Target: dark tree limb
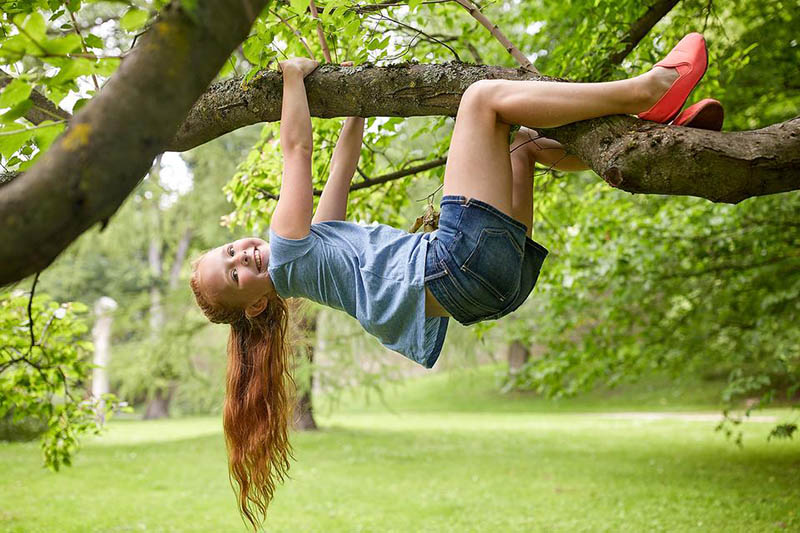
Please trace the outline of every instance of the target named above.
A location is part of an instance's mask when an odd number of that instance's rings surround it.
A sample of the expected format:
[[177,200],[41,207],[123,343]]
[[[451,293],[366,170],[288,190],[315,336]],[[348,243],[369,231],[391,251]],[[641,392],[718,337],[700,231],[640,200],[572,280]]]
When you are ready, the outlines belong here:
[[[758,131],[721,133],[661,125],[628,117],[619,116],[582,122],[547,131],[546,135],[555,138],[580,157],[608,182],[628,192],[699,196],[713,201],[735,203],[748,197],[800,189],[800,120],[796,119]],[[551,80],[516,69],[452,63],[444,65],[421,65],[407,64],[384,67],[341,68],[325,65],[307,79],[307,88],[312,115],[321,117],[455,115],[462,92],[474,81],[490,78]],[[200,98],[182,126],[173,144],[173,149],[184,150],[240,127],[258,122],[280,120],[281,77],[277,72],[262,72],[245,91],[238,80],[228,80],[214,85]],[[231,101],[241,103],[234,107],[227,107]]]
[[0,285],[21,279],[48,266],[65,247],[92,225],[111,216],[147,171],[156,155],[164,151],[195,100],[202,94],[235,47],[245,38],[254,20],[267,2],[263,0],[199,0],[190,4],[192,12],[188,14],[179,2],[167,4],[152,27],[138,42],[100,93],[73,118],[67,130],[28,172],[2,187],[0,197],[0,226],[3,232],[0,250]]
[[[455,116],[462,93],[471,83],[483,79],[545,79],[519,69],[475,65],[453,62],[442,65],[397,64],[384,67],[363,66],[347,67],[324,65],[307,78],[306,85],[311,115],[325,118],[353,116],[395,116],[399,117],[445,115]],[[271,122],[280,120],[282,85],[281,75],[276,71],[262,71],[243,88],[241,78],[233,78],[213,84],[195,104],[170,145],[170,150],[185,151],[243,126],[261,122]]]
[[630,116],[614,116],[576,123],[553,129],[541,130],[543,134],[559,141],[577,155],[610,185],[632,193],[697,196],[716,202],[737,203],[747,198],[800,189],[800,117],[757,130],[737,132],[714,132],[690,128],[667,126],[639,120]]
[[616,51],[609,55],[603,63],[593,81],[603,81],[609,77],[613,66],[619,65],[635,48],[654,26],[676,6],[680,0],[658,0],[650,5],[646,12],[638,19],[632,23],[628,31],[620,41],[625,46],[621,49]]
[[[400,179],[442,166],[446,164],[447,157],[440,157],[415,166],[405,168],[397,171],[374,177],[366,177],[361,181],[351,184],[348,191],[353,191],[372,187]],[[269,199],[278,200],[281,195],[272,193],[262,188],[258,188],[259,192]],[[315,188],[312,192],[314,196],[321,196],[323,191]]]

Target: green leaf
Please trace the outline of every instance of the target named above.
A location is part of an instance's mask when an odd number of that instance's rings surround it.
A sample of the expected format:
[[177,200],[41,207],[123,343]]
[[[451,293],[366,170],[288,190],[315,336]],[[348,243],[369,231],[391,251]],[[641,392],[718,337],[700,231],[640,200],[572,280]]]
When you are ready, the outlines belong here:
[[33,136],[34,131],[26,128],[18,124],[11,124],[0,130],[0,154],[5,158],[9,158]]
[[55,55],[65,55],[80,50],[81,46],[80,36],[73,34],[68,34],[70,35],[47,40],[41,43],[43,48],[49,53]]
[[55,139],[65,129],[66,125],[65,123],[52,123],[49,121],[44,121],[40,126],[48,123],[53,124],[51,126],[36,129],[33,136],[40,151],[43,152],[47,150]]
[[84,39],[86,46],[90,48],[96,48],[101,49],[104,47],[104,43],[101,38],[94,34],[90,33]]
[[94,70],[94,64],[91,60],[84,58],[75,58],[63,66],[57,75],[50,80],[52,85],[58,85],[73,80],[78,77],[92,74]]
[[1,122],[12,122],[24,116],[27,111],[33,106],[33,102],[29,99],[26,99],[12,107],[10,110],[3,114],[0,118]]
[[22,27],[27,38],[38,42],[45,37],[46,31],[46,22],[41,13],[35,11],[26,17],[21,14],[14,17],[14,21],[17,25]]
[[121,61],[119,58],[104,58],[98,60],[93,63],[93,73],[102,76],[110,76],[116,70],[119,65]]
[[291,0],[290,3],[292,11],[299,13],[304,13],[309,5],[308,0]]
[[259,71],[261,69],[257,66],[253,66],[246,74],[243,81],[244,84],[248,83]]
[[27,99],[32,91],[32,87],[29,84],[17,78],[11,81],[2,91],[0,94],[0,108],[12,107]]
[[120,20],[120,25],[125,31],[131,32],[139,29],[144,26],[149,18],[149,13],[145,10],[134,8],[132,8],[125,13]]
[[75,114],[91,100],[90,98],[83,98],[78,100],[77,100],[73,106],[72,113]]
[[247,61],[254,65],[260,65],[260,54],[263,46],[259,38],[254,36],[247,39],[242,46],[242,51]]

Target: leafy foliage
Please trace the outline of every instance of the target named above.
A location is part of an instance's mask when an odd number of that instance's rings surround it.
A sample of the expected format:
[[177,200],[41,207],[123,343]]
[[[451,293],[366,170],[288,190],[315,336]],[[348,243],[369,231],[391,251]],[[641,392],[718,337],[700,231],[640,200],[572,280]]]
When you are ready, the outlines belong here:
[[86,306],[77,302],[59,304],[43,294],[33,297],[22,291],[0,293],[0,419],[10,413],[16,422],[24,420],[44,421],[46,425],[41,444],[45,464],[55,470],[70,463],[81,435],[99,433],[102,419],[111,415],[116,402],[114,395],[106,395],[102,398],[85,398],[83,390],[91,368],[87,357],[92,349],[91,343],[84,339],[87,328],[80,315],[86,311]]

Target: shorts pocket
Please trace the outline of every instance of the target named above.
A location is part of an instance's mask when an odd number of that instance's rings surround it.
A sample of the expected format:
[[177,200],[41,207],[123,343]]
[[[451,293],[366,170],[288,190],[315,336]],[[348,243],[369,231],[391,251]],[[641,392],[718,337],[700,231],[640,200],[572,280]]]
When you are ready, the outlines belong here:
[[520,283],[520,270],[523,257],[523,252],[511,233],[507,229],[495,228],[482,228],[477,244],[460,269],[470,274],[487,290],[496,298],[503,302],[516,294]]

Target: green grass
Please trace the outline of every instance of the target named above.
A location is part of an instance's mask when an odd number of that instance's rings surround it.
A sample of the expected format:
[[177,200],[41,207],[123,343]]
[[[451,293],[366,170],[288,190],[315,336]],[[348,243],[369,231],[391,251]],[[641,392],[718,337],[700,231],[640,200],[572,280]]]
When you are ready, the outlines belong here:
[[498,393],[506,369],[505,365],[489,365],[434,374],[405,381],[398,385],[387,385],[381,396],[372,391],[358,388],[317,403],[322,411],[381,412],[396,410],[422,412],[540,412],[544,413],[565,412],[591,412],[628,410],[671,411],[721,410],[720,393],[726,383],[695,378],[677,381],[666,378],[652,378],[642,383],[621,386],[611,390],[603,388],[572,398],[549,400],[531,392]]
[[[546,403],[534,397],[492,395],[482,387],[490,383],[491,371],[474,372],[473,397],[465,377],[429,376],[386,394],[397,414],[347,399],[344,410],[322,417],[323,432],[294,435],[297,459],[290,479],[279,491],[271,508],[267,531],[431,531],[435,532],[580,531],[779,531],[800,529],[799,447],[797,440],[764,442],[770,423],[746,423],[743,450],[713,431],[713,422],[675,419],[649,420],[618,418],[583,412],[608,395],[559,404],[557,412],[547,412]],[[56,474],[41,469],[37,444],[0,444],[0,530],[13,532],[154,531],[245,531],[236,513],[227,478],[219,420],[209,417],[151,422],[117,421],[106,436],[87,444],[71,468]],[[636,401],[616,400],[618,410],[631,411],[661,403],[664,392],[644,388]]]

